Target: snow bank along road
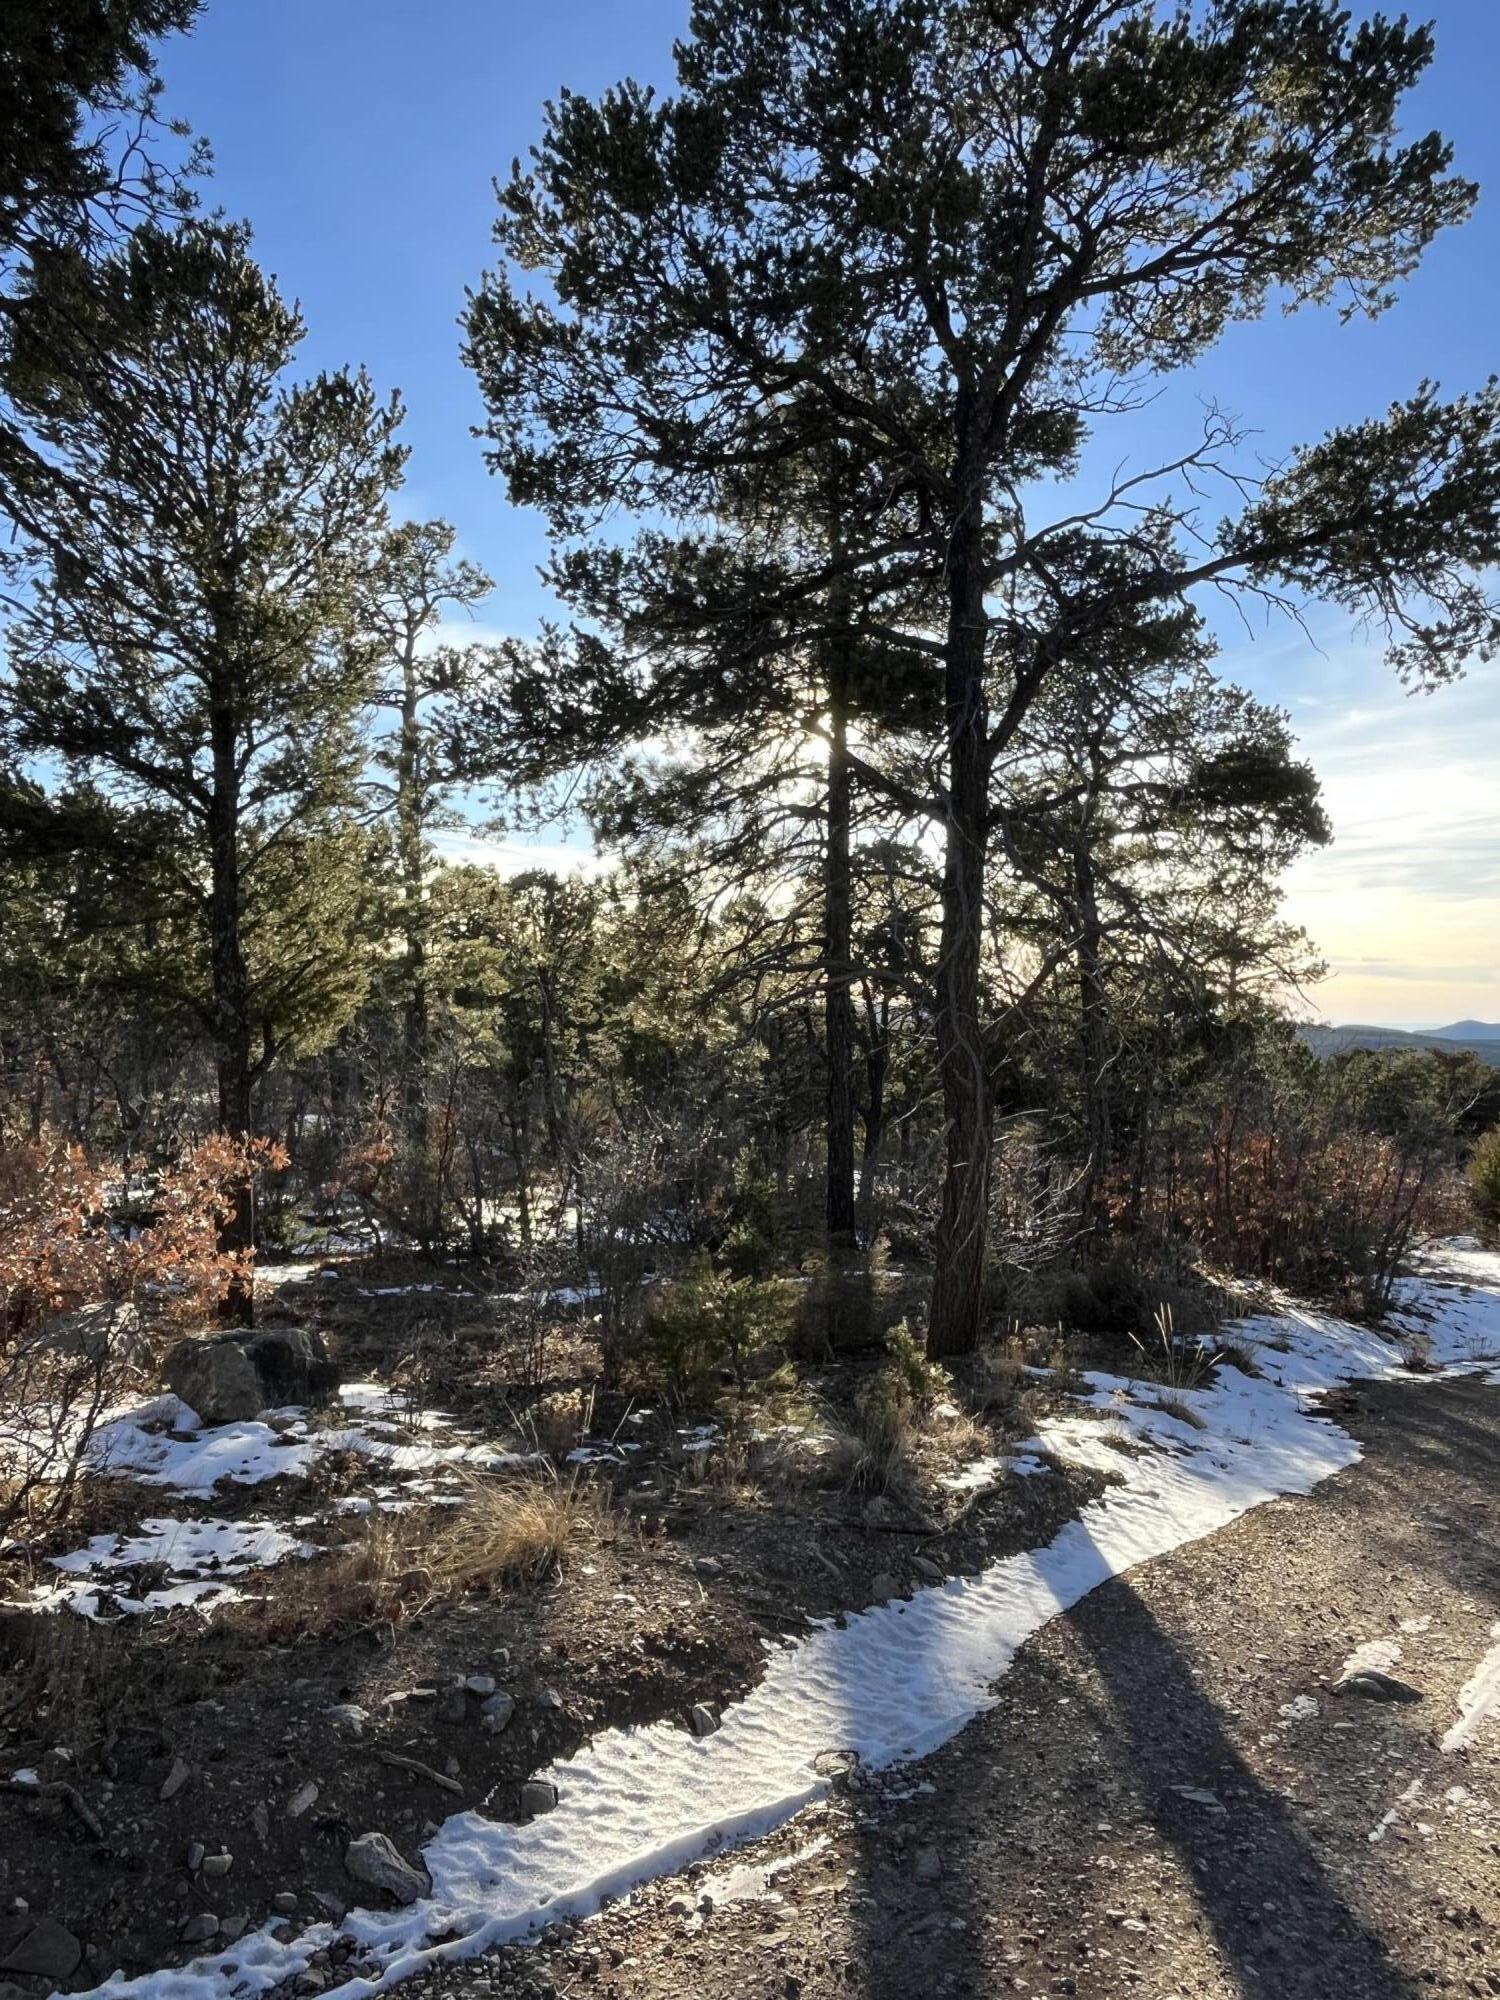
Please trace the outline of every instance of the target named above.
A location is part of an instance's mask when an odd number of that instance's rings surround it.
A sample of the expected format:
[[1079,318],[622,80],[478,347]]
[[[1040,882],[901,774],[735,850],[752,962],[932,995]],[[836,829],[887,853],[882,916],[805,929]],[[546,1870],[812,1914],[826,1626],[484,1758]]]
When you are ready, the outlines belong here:
[[[451,1816],[422,1852],[431,1892],[400,1912],[351,1911],[341,1929],[360,1943],[363,1972],[338,1990],[366,1994],[440,1961],[465,1958],[564,1916],[592,1913],[603,1898],[781,1824],[821,1794],[852,1756],[874,1769],[916,1758],[946,1742],[993,1701],[992,1689],[1027,1638],[1108,1578],[1206,1535],[1277,1495],[1305,1493],[1361,1456],[1354,1440],[1316,1409],[1319,1393],[1353,1377],[1425,1379],[1407,1367],[1416,1354],[1433,1369],[1479,1372],[1500,1384],[1500,1259],[1463,1242],[1436,1253],[1421,1276],[1402,1283],[1393,1340],[1293,1305],[1232,1327],[1234,1344],[1255,1356],[1255,1376],[1225,1365],[1204,1386],[1168,1399],[1195,1422],[1160,1406],[1161,1387],[1094,1374],[1074,1413],[1050,1422],[1022,1450],[1108,1469],[1118,1480],[1047,1546],[862,1613],[771,1652],[763,1681],[702,1740],[671,1724],[606,1732],[584,1750],[538,1774],[556,1787],[556,1809],[524,1825],[494,1822],[473,1811]],[[229,1952],[130,1980],[117,1975],[96,1992],[163,2000],[250,2000],[300,1973],[339,1930],[322,1924],[284,1941],[264,1931],[243,1937]],[[1472,1733],[1500,1706],[1500,1659],[1483,1661],[1466,1691],[1460,1727]]]

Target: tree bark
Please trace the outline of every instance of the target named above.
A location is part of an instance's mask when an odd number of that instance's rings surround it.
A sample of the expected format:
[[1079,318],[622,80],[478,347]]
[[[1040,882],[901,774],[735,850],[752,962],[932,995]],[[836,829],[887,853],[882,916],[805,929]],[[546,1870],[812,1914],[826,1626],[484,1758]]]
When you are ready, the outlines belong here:
[[885,1097],[890,1055],[888,998],[883,995],[878,1006],[867,984],[864,995],[866,1102],[863,1119],[864,1137],[858,1199],[858,1210],[863,1227],[869,1232],[873,1224],[880,1153],[885,1131]]
[[1083,1219],[1096,1233],[1103,1234],[1109,1225],[1103,1190],[1112,1162],[1112,1116],[1108,1036],[1109,1006],[1102,965],[1103,938],[1091,857],[1082,838],[1074,852],[1074,886],[1079,928],[1077,956],[1085,1140],[1087,1161],[1081,1197]]
[[853,1244],[856,1228],[853,1063],[851,829],[852,787],[847,738],[847,692],[843,670],[836,666],[829,683],[830,727],[826,804],[827,824],[824,864],[826,1104],[826,1224],[831,1243],[847,1247]]
[[926,1352],[934,1359],[967,1354],[978,1345],[982,1324],[992,1143],[991,1092],[979,1012],[990,756],[985,678],[987,624],[984,608],[981,507],[976,496],[955,523],[949,553],[949,611],[945,665],[945,708],[948,754],[948,790],[940,959],[937,976],[936,1033],[945,1120],[946,1158]]
[[407,634],[402,660],[402,703],[396,779],[396,810],[407,992],[404,1030],[403,1097],[408,1127],[419,1139],[425,1135],[428,1016],[423,917],[423,813],[419,705],[420,694],[416,656],[416,632]]
[[[233,709],[226,703],[214,706],[211,725],[214,784],[210,808],[210,957],[215,1025],[219,1131],[240,1143],[251,1137],[254,1068],[247,974],[241,932],[241,886],[239,855],[239,777]],[[248,1181],[237,1188],[233,1208],[219,1226],[216,1245],[220,1255],[245,1255],[254,1249],[253,1191]],[[248,1274],[231,1280],[220,1302],[220,1317],[228,1324],[250,1325],[253,1320],[253,1284]]]

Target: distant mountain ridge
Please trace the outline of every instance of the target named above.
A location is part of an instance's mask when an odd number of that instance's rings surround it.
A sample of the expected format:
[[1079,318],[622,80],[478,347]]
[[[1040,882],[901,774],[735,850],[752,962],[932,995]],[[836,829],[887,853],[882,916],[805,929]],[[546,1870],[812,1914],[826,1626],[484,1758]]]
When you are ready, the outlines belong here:
[[1299,1035],[1318,1057],[1325,1058],[1354,1049],[1433,1049],[1452,1054],[1471,1053],[1492,1066],[1500,1067],[1500,1025],[1468,1020],[1431,1031],[1410,1031],[1367,1024],[1306,1024],[1299,1028]]

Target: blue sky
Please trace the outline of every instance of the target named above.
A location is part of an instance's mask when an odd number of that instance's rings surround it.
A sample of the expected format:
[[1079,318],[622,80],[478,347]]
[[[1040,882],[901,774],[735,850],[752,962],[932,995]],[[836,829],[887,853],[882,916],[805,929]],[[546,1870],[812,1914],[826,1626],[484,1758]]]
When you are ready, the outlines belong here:
[[[538,521],[511,509],[470,434],[480,404],[458,354],[462,296],[491,258],[492,181],[538,137],[543,101],[564,86],[591,94],[626,76],[669,84],[672,39],[687,23],[685,0],[210,0],[199,31],[162,51],[169,107],[212,143],[218,202],[254,224],[260,257],[307,312],[309,367],[360,362],[406,398],[412,456],[402,505],[414,515],[444,515],[497,581],[484,624],[524,634],[547,606],[535,573],[546,549]],[[1332,1018],[1430,1024],[1465,1013],[1500,1019],[1500,814],[1492,769],[1500,749],[1500,663],[1433,697],[1407,698],[1390,680],[1374,643],[1321,614],[1313,621],[1318,648],[1282,623],[1253,630],[1219,618],[1229,671],[1264,697],[1284,703],[1324,783],[1338,838],[1330,851],[1299,866],[1289,886],[1290,913],[1309,927],[1333,969],[1312,1004]],[[1109,462],[1180,448],[1202,398],[1214,399],[1257,431],[1254,449],[1270,458],[1336,424],[1377,411],[1430,375],[1451,391],[1480,383],[1500,364],[1500,142],[1493,97],[1500,66],[1500,5],[1494,0],[1428,0],[1438,39],[1438,60],[1412,106],[1411,125],[1441,127],[1455,143],[1459,167],[1487,189],[1471,225],[1438,241],[1394,311],[1375,324],[1341,327],[1329,312],[1236,328],[1200,370],[1109,446]]]

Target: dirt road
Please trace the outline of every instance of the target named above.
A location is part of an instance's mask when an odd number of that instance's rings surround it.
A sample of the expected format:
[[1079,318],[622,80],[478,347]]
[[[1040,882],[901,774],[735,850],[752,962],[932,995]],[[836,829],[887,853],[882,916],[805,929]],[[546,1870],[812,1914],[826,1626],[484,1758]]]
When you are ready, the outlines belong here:
[[[605,1994],[619,2000],[904,2000],[913,1995],[1044,1995],[1360,2000],[1443,1992],[1500,1995],[1500,1712],[1479,1724],[1466,1747],[1440,1747],[1459,1716],[1459,1696],[1500,1631],[1500,1389],[1448,1382],[1359,1388],[1338,1417],[1365,1445],[1364,1461],[1305,1497],[1263,1507],[1218,1534],[1096,1592],[1025,1646],[988,1712],[937,1755],[851,1789],[759,1846],[723,1856],[542,1943],[420,1978],[407,1993]],[[1381,1642],[1374,1659],[1423,1695],[1410,1704],[1331,1695],[1330,1686],[1355,1648]]]

